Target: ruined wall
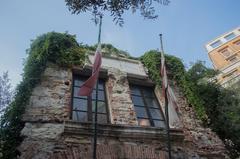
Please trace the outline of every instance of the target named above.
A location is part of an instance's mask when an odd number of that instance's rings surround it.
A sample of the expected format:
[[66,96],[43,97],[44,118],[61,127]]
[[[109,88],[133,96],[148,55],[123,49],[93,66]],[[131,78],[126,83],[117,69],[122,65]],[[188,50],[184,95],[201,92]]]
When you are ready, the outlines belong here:
[[64,129],[63,121],[68,119],[69,113],[69,106],[71,99],[71,83],[67,82],[72,80],[72,74],[71,69],[66,69],[60,68],[55,65],[49,64],[48,68],[45,71],[41,78],[42,78],[40,84],[34,88],[32,95],[30,99],[29,105],[26,106],[26,110],[23,119],[26,122],[21,134],[25,137],[24,140],[20,146],[19,149],[22,155],[21,156],[22,159],[39,158],[39,159],[48,158],[54,148],[56,143],[59,139]]
[[[219,137],[209,128],[204,128],[201,121],[198,119],[193,107],[190,107],[186,99],[177,86],[174,87],[178,108],[177,106],[176,110],[175,110],[180,120],[181,126],[177,125],[176,127],[180,128],[180,126],[183,131],[184,137],[184,148],[187,155],[192,157],[197,156],[196,158],[203,157],[212,159],[213,158],[217,158],[215,159],[222,158],[229,158],[226,154],[226,150],[223,143]],[[159,90],[155,90],[155,92],[158,98],[161,99],[161,91]],[[165,109],[163,102],[159,101],[163,104],[161,105],[162,109]],[[169,111],[169,116],[171,116],[170,112]]]
[[111,118],[111,123],[114,124],[137,125],[137,121],[135,112],[133,104],[131,100],[130,93],[129,82],[128,84],[127,74],[117,69],[111,68],[108,70],[108,74],[109,78],[106,84],[107,88],[107,90],[110,114]]
[[186,98],[181,94],[177,88],[175,88],[178,93],[176,93],[178,100],[178,110],[180,117],[181,120],[183,124],[183,130],[185,138],[184,139],[185,147],[189,153],[189,151],[194,151],[200,156],[202,156],[208,158],[229,158],[226,154],[226,150],[223,143],[217,135],[209,128],[205,128],[201,125],[201,121],[197,119],[197,117],[194,111],[193,107],[189,107],[187,103]]
[[[22,159],[46,159],[51,158],[66,159],[71,158],[75,159],[84,158],[90,158],[92,153],[92,142],[93,128],[91,124],[87,123],[80,123],[69,120],[69,113],[71,102],[71,92],[72,70],[60,68],[54,65],[49,65],[42,77],[41,82],[34,90],[31,97],[30,102],[26,109],[24,116],[25,124],[22,134],[25,138],[19,148]],[[167,158],[166,147],[166,134],[164,130],[160,128],[148,127],[141,127],[137,126],[137,121],[130,95],[129,84],[127,78],[127,74],[115,69],[108,68],[108,78],[106,83],[108,103],[110,115],[110,120],[111,124],[99,124],[98,151],[98,158],[106,159],[111,158],[144,159],[143,158],[153,159],[158,158],[164,159]],[[224,153],[224,147],[220,139],[209,129],[203,128],[200,123],[196,118],[193,109],[186,104],[185,98],[178,92],[179,117],[183,124],[183,130],[171,130],[172,148],[173,158],[180,159],[210,159],[214,158],[218,159],[225,158]]]

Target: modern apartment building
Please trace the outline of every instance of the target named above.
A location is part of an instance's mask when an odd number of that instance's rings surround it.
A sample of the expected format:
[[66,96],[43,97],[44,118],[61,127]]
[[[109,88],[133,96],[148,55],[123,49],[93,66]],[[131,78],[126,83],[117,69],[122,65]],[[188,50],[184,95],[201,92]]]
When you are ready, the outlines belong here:
[[216,76],[216,80],[224,87],[226,87],[230,86],[240,80],[240,27],[237,28],[226,33],[216,38],[210,42],[206,44],[206,48],[209,56],[213,64],[213,66],[215,67],[213,68],[221,72]]

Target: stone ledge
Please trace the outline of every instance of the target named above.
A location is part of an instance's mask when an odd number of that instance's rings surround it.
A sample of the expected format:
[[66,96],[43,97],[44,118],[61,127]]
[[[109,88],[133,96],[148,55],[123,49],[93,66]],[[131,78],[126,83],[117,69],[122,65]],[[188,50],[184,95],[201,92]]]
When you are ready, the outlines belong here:
[[[98,124],[98,136],[111,137],[123,138],[136,139],[143,139],[154,140],[152,139],[159,140],[165,140],[166,138],[166,131],[162,128],[148,127],[132,126],[124,125],[104,124]],[[93,135],[93,128],[92,123],[85,123],[68,120],[64,122],[64,134],[82,135],[91,136]],[[184,138],[183,131],[181,130],[175,129],[170,130],[171,140],[182,142]]]

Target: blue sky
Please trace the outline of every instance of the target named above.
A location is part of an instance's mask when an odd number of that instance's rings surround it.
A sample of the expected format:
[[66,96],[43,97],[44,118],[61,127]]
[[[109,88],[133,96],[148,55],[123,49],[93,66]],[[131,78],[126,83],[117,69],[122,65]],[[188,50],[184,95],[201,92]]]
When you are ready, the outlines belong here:
[[[185,65],[189,67],[189,63],[198,60],[206,61],[207,66],[211,67],[211,63],[205,50],[204,46],[207,42],[224,33],[239,26],[240,23],[239,18],[240,12],[239,8],[240,4],[240,0],[171,0],[170,6],[161,6],[157,7],[159,18],[155,20],[144,20],[138,13],[134,14],[128,13],[124,15],[125,21],[123,28],[116,25],[112,22],[112,17],[106,15],[103,20],[102,39],[103,43],[110,43],[117,47],[130,53],[134,56],[140,56],[148,50],[159,48],[159,43],[158,34],[163,32],[165,51],[182,59]],[[0,74],[4,71],[8,70],[13,86],[20,82],[21,78],[23,59],[27,57],[25,51],[30,45],[30,40],[41,34],[52,31],[63,32],[67,31],[72,34],[76,34],[78,42],[80,42],[91,45],[96,43],[97,39],[97,28],[91,20],[91,13],[76,15],[72,15],[68,10],[65,4],[64,0],[26,0],[22,1],[16,0],[0,0],[0,7]]]

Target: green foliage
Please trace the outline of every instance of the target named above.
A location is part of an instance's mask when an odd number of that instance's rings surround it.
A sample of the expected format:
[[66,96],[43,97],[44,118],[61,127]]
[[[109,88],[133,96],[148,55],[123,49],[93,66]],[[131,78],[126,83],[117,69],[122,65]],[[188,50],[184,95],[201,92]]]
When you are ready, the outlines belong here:
[[[190,106],[193,106],[198,118],[202,120],[204,125],[212,128],[225,143],[226,146],[229,151],[229,156],[234,159],[240,156],[240,92],[240,82],[239,82],[228,89],[225,89],[216,83],[210,82],[209,83],[208,79],[213,77],[218,73],[212,69],[207,68],[203,62],[199,61],[192,65],[188,71],[185,71],[184,67],[180,59],[173,56],[166,55],[166,65],[168,72],[168,76],[171,81],[175,81],[176,83],[184,94]],[[147,52],[140,58],[148,70],[150,78],[159,86],[161,86],[160,67],[160,54],[156,51],[152,50]]]
[[[194,106],[196,111],[199,116],[203,121],[205,125],[209,123],[206,111],[206,107],[210,102],[214,103],[214,101],[210,101],[215,99],[213,98],[211,98],[212,93],[214,93],[215,89],[210,89],[212,88],[207,86],[211,84],[211,83],[208,82],[207,79],[212,77],[217,73],[212,69],[210,69],[206,67],[202,61],[198,61],[193,65],[192,65],[190,69],[186,72],[185,77],[187,83],[185,84],[188,88],[186,89],[188,89],[187,93],[190,98],[189,97],[189,102]],[[206,96],[204,96],[207,91],[210,94]]]
[[[237,84],[230,89],[224,89],[215,83],[211,83],[206,79],[213,77],[217,72],[206,67],[203,62],[199,61],[192,65],[190,69],[186,71],[182,62],[179,58],[170,55],[166,55],[166,66],[168,71],[167,73],[172,85],[178,85],[178,86],[184,94],[187,99],[189,106],[193,106],[198,118],[201,119],[206,126],[210,126],[221,138],[226,144],[232,158],[239,156],[240,142],[240,90],[240,83]],[[16,147],[21,143],[22,139],[20,133],[24,125],[22,121],[22,115],[25,111],[25,107],[28,103],[33,89],[40,81],[41,75],[47,66],[48,62],[54,63],[60,66],[66,67],[70,67],[74,65],[82,65],[85,59],[85,51],[96,51],[96,46],[80,45],[76,42],[75,37],[66,33],[59,33],[51,32],[37,37],[32,43],[29,50],[27,52],[28,56],[25,62],[24,67],[23,81],[18,85],[14,99],[3,115],[0,125],[1,149],[3,155],[2,159],[8,159],[15,158],[18,154]],[[148,69],[150,78],[160,87],[161,86],[160,67],[160,53],[152,49],[139,58]],[[102,44],[102,51],[105,56],[114,56],[132,58],[127,52],[119,50],[110,44]]]
[[191,68],[188,70],[188,74],[189,78],[191,78],[190,80],[196,81],[204,78],[210,78],[215,76],[218,72],[212,69],[210,69],[205,66],[205,62],[201,61],[197,61],[196,63],[192,64]]
[[158,17],[156,13],[155,12],[155,8],[157,4],[160,4],[167,5],[171,2],[168,0],[160,0],[162,1],[156,0],[148,1],[130,0],[132,1],[126,0],[103,0],[99,1],[91,0],[85,1],[87,0],[77,0],[79,1],[73,0],[65,0],[66,4],[68,8],[72,13],[73,14],[77,14],[85,12],[90,12],[94,15],[94,19],[96,22],[96,16],[102,14],[102,12],[109,12],[112,17],[113,15],[113,21],[114,21],[121,26],[122,26],[124,22],[122,16],[124,13],[131,9],[133,14],[134,13],[138,10],[140,11],[141,15],[145,18],[150,19],[154,19]]
[[[147,68],[150,74],[150,76],[156,83],[156,84],[160,86],[161,85],[160,70],[161,57],[159,52],[152,50],[147,52],[141,57],[140,58],[141,60]],[[183,79],[184,81],[184,77],[185,71],[184,66],[181,60],[178,58],[174,56],[168,55],[166,54],[165,56],[166,60],[166,64],[168,77],[172,80],[174,80],[178,83],[176,84],[180,84]]]
[[152,50],[147,52],[142,56],[140,58],[141,60],[145,66],[148,70],[149,75],[154,82],[159,86],[161,86],[160,68],[160,54],[155,51],[156,50]]
[[32,43],[29,50],[27,51],[28,57],[24,65],[23,81],[19,84],[16,90],[16,94],[13,101],[7,109],[4,114],[0,124],[1,131],[0,133],[3,144],[2,149],[3,159],[8,159],[15,158],[18,154],[16,147],[21,143],[22,139],[20,133],[24,125],[22,121],[22,116],[25,110],[25,106],[28,105],[29,99],[31,95],[33,88],[39,83],[41,75],[47,66],[47,62],[55,63],[60,66],[66,66],[70,67],[73,65],[82,65],[84,61],[85,57],[85,49],[80,47],[79,46],[75,39],[75,37],[66,33],[62,33],[50,32],[51,33],[44,34],[40,36],[35,40]]
[[[128,52],[118,49],[111,44],[107,44],[103,43],[102,45],[101,43],[102,54],[105,56],[118,56],[118,57],[120,56],[128,58],[132,58]],[[82,47],[90,51],[91,51],[95,52],[97,48],[97,44],[93,46],[85,45],[81,45],[81,47]]]
[[[165,55],[166,61],[167,73],[170,80],[176,82],[176,84],[180,87],[182,92],[183,92],[187,99],[189,104],[194,107],[198,118],[205,122],[207,118],[203,102],[195,93],[195,90],[193,89],[193,85],[192,81],[187,78],[189,74],[185,71],[184,66],[182,62],[179,58],[169,55]],[[160,59],[161,59],[160,55],[161,54],[154,50],[150,50],[152,51],[147,52],[140,58],[148,70],[151,78],[158,86],[161,86],[160,67]]]
[[229,155],[232,158],[236,158],[240,156],[240,115],[239,117],[240,109],[240,88],[239,83],[228,89],[225,89],[216,83],[206,81],[208,80],[202,80],[204,79],[213,77],[217,73],[213,70],[206,67],[203,62],[199,61],[193,65],[188,71],[188,77],[187,75],[188,80],[192,81],[192,85],[191,87],[195,95],[200,98],[203,105],[208,116],[209,120],[208,124],[218,135],[225,143],[226,146],[229,151]]
[[235,86],[225,89],[221,88],[219,93],[219,95],[214,97],[217,98],[217,102],[216,107],[215,109],[211,108],[212,113],[211,118],[211,126],[217,133],[220,137],[220,138],[224,140],[227,147],[230,152],[229,154],[231,158],[235,158],[240,157],[240,115],[239,117],[240,111],[240,82],[238,82]]

